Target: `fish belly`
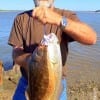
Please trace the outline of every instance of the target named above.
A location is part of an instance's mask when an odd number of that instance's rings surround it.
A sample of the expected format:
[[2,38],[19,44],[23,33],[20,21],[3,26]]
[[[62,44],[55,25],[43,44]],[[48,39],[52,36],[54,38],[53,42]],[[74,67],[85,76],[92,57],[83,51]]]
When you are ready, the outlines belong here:
[[59,92],[61,83],[62,71],[62,64],[60,48],[58,41],[57,43],[55,42],[50,42],[47,46],[43,45],[41,45],[38,47],[36,49],[33,53],[32,57],[30,61],[28,75],[29,85],[28,83],[29,87],[29,100],[58,100]]

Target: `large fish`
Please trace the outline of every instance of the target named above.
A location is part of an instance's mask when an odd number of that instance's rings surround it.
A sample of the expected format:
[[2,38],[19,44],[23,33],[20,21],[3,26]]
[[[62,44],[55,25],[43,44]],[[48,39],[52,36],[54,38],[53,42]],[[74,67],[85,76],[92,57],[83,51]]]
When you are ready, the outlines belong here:
[[54,33],[52,33],[48,35],[44,35],[44,37],[42,41],[41,40],[41,45],[37,47],[35,51],[34,51],[30,62],[29,69],[29,100],[58,100],[59,96],[59,92],[61,83],[62,71],[62,63],[61,56],[60,47],[58,39]]

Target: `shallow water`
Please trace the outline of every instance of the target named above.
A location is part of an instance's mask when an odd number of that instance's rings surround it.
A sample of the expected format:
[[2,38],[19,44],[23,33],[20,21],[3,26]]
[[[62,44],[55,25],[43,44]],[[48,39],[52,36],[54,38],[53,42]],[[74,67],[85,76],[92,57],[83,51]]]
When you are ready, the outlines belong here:
[[89,66],[97,68],[98,66],[100,69],[100,13],[90,12],[77,12],[78,15],[80,19],[90,25],[97,33],[97,43],[94,45],[85,45],[75,42],[71,43],[69,46],[69,51],[68,64],[71,66],[81,67],[84,66]]

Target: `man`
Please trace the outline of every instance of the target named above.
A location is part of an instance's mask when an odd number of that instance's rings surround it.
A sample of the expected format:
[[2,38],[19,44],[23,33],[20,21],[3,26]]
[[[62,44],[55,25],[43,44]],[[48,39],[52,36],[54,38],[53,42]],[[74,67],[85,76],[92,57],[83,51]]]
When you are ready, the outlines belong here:
[[[28,82],[27,81],[27,73],[26,75],[28,68],[28,62],[35,48],[37,47],[41,40],[43,36],[44,32],[44,24],[46,28],[46,33],[52,33],[52,32],[56,34],[59,40],[61,48],[62,59],[63,69],[66,69],[65,65],[66,59],[68,52],[68,43],[73,42],[71,41],[76,41],[83,44],[90,45],[95,44],[96,42],[96,34],[94,30],[89,26],[78,19],[75,13],[68,10],[63,10],[56,8],[53,7],[53,0],[34,0],[35,6],[34,10],[27,11],[22,13],[17,16],[14,22],[10,36],[9,40],[9,44],[13,46],[13,59],[15,63],[19,64],[21,69],[22,75],[21,79],[19,81],[17,88],[13,97],[13,100],[26,100],[25,93],[27,86]],[[66,100],[66,95],[62,92],[60,100]],[[64,72],[62,76],[66,76]],[[64,84],[65,84],[65,82],[61,82]]]

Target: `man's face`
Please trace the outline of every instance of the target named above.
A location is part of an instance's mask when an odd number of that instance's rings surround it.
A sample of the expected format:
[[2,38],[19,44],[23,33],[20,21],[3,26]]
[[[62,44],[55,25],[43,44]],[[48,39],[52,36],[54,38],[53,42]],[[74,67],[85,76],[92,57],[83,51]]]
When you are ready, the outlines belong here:
[[51,7],[53,5],[53,1],[55,0],[34,0],[35,7],[36,6],[42,6]]

